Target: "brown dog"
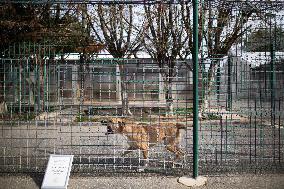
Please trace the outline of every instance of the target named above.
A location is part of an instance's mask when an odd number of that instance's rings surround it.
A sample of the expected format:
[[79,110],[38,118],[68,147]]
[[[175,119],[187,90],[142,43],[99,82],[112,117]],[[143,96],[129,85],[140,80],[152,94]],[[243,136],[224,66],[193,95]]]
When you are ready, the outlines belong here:
[[176,155],[176,159],[181,157],[185,153],[179,148],[180,136],[180,129],[187,129],[184,125],[177,123],[169,123],[171,122],[163,123],[158,123],[150,125],[146,124],[128,123],[123,119],[119,118],[111,118],[107,120],[101,121],[102,124],[107,125],[107,134],[113,134],[117,133],[125,135],[128,139],[129,148],[124,152],[123,156],[133,151],[138,149],[142,150],[144,159],[148,160],[148,152],[149,148],[160,142],[164,142],[166,149],[172,152]]

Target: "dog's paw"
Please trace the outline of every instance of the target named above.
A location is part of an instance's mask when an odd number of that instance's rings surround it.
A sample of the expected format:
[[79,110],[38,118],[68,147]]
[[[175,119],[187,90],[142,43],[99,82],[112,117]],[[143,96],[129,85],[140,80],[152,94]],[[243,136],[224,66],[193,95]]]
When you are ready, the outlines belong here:
[[139,166],[137,171],[140,172],[145,172],[145,171],[148,167],[148,163],[144,164],[146,165],[140,166]]
[[137,171],[140,172],[145,172],[146,167],[145,169],[145,167],[139,167]]
[[183,164],[180,162],[173,162],[172,164],[172,168],[183,168]]

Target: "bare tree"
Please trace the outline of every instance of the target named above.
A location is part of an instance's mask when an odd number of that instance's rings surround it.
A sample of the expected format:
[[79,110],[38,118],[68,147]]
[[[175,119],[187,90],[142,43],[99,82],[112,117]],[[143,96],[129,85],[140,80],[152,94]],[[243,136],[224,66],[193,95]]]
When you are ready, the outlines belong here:
[[[207,74],[205,82],[203,76],[199,74],[199,83],[202,83],[205,91],[203,102],[203,110],[207,109],[208,99],[212,90],[213,81],[219,71],[218,68],[220,60],[226,56],[227,56],[232,46],[237,43],[240,38],[244,35],[251,26],[249,22],[253,15],[258,15],[261,19],[263,6],[260,2],[249,2],[235,3],[223,0],[213,1],[206,0],[203,4],[200,4],[198,14],[199,20],[198,47],[200,56],[199,63],[199,69],[204,71]],[[189,56],[193,50],[193,40],[192,12],[192,4],[186,1],[180,2],[182,13],[182,20],[188,36],[188,43],[186,53],[184,56]],[[220,84],[217,77],[217,92]],[[205,67],[205,62],[208,63],[208,68]]]
[[154,5],[144,4],[145,16],[147,18],[148,26],[148,31],[145,36],[144,43],[145,48],[152,58],[156,61],[158,65],[163,78],[165,94],[165,98],[167,106],[167,112],[172,115],[173,112],[173,82],[177,72],[176,73],[177,67],[176,60],[182,53],[182,51],[185,51],[185,45],[187,45],[188,38],[186,35],[185,29],[182,23],[181,11],[180,7],[173,4],[165,3],[162,2]]
[[[29,57],[30,62],[32,67],[37,67],[39,75],[39,78],[34,81],[39,83],[38,84],[34,83],[32,84],[40,87],[38,97],[44,100],[44,85],[43,87],[44,79],[44,65],[49,63],[53,59],[54,55],[75,52],[97,53],[101,49],[101,45],[97,45],[93,39],[82,29],[82,24],[77,13],[81,11],[76,5],[70,4],[53,4],[49,3],[37,5],[35,4],[19,4],[7,3],[0,5],[1,10],[0,15],[0,39],[2,43],[0,45],[0,54],[5,57],[14,58],[14,54],[10,52],[10,45],[14,46],[18,46],[19,51],[18,54],[22,56],[23,59]],[[35,48],[21,48],[26,44],[34,45]],[[2,96],[3,89],[0,92],[0,104],[3,100]],[[0,79],[4,77],[3,75],[4,71],[0,75]],[[2,69],[3,64],[0,64],[0,69]],[[36,91],[31,91],[34,96]],[[39,106],[45,102],[39,102]],[[55,14],[53,14],[53,10],[55,10]],[[49,57],[49,61],[45,58]]]
[[[91,27],[95,35],[99,42],[105,44],[106,50],[115,58],[127,58],[135,54],[141,49],[143,37],[146,29],[146,25],[144,21],[136,20],[136,22],[140,21],[139,25],[135,26],[135,21],[133,17],[135,13],[135,8],[138,8],[131,5],[100,5],[94,5],[92,15],[88,14],[88,19]],[[116,74],[118,74],[121,79],[120,80],[122,107],[122,115],[132,115],[129,106],[129,102],[127,90],[128,86],[127,79],[128,81],[128,74],[125,67],[123,60],[117,60],[117,66],[118,70]]]

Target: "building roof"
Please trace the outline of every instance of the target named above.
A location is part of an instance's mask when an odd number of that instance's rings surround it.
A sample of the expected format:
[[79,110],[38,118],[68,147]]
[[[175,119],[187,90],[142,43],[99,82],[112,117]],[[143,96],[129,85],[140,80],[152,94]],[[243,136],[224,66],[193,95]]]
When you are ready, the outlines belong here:
[[[269,52],[242,52],[241,55],[242,60],[247,62],[253,67],[257,67],[264,64],[269,64],[271,61],[271,53]],[[284,60],[284,52],[275,52],[275,62],[280,62],[278,61]]]

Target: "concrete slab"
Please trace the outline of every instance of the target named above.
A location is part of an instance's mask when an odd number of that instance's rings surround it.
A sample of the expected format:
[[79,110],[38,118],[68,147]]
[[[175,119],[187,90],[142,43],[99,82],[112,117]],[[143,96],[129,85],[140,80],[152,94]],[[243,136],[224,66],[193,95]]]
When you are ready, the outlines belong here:
[[205,177],[199,176],[195,179],[190,177],[184,176],[182,178],[181,176],[178,180],[178,182],[189,187],[194,187],[206,185],[207,181],[207,178]]

